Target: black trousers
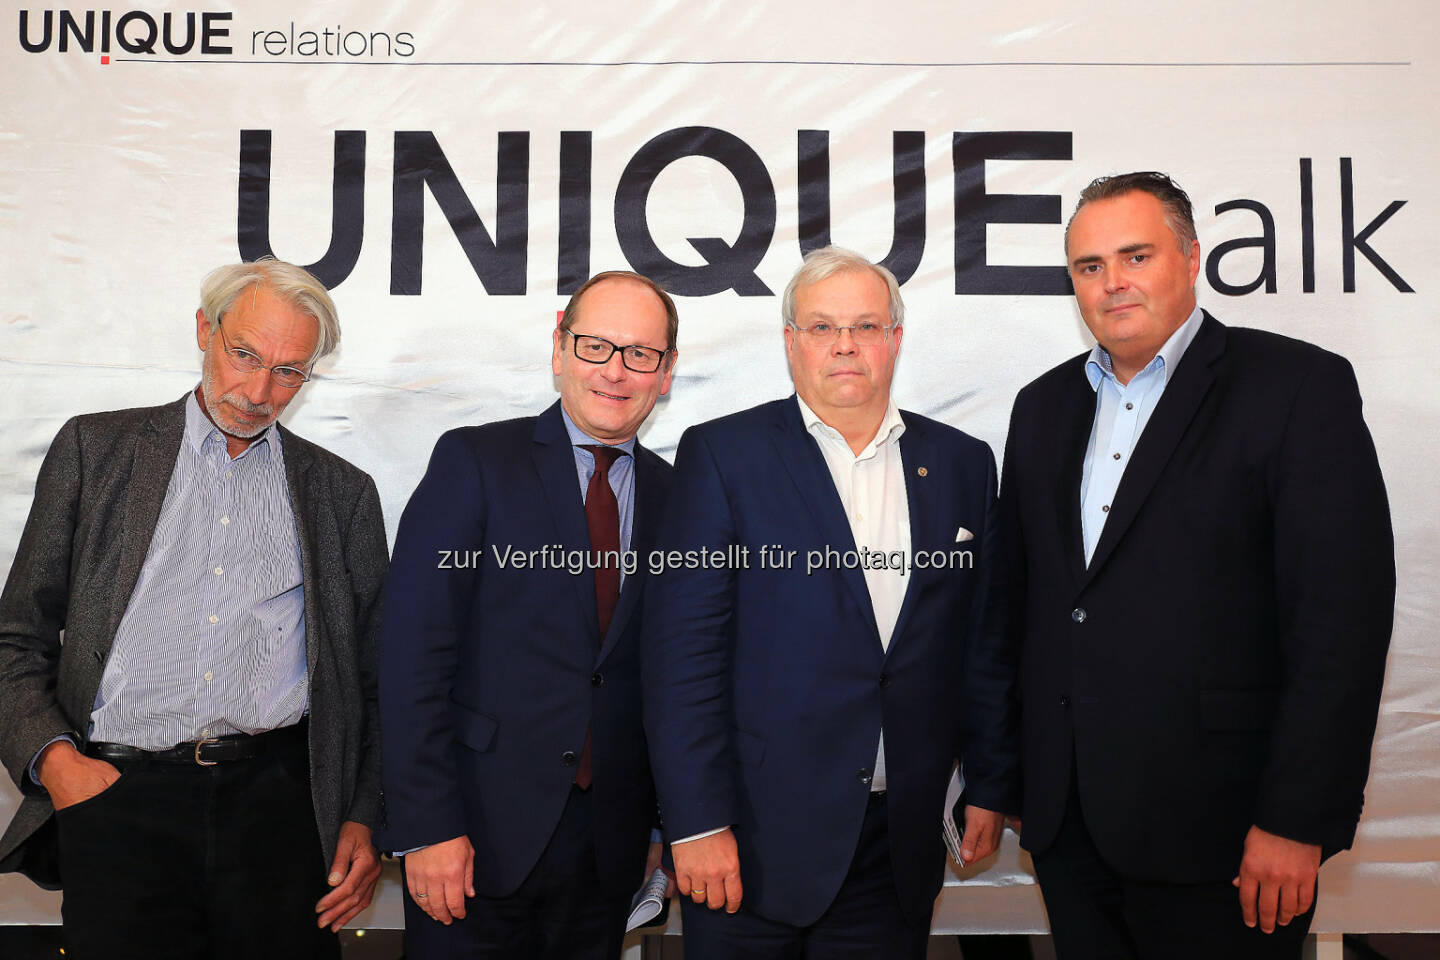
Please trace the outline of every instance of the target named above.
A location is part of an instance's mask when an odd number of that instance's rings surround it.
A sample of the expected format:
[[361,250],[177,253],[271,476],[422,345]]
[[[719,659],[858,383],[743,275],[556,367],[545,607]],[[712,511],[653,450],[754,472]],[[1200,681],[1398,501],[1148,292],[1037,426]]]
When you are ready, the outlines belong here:
[[[744,905],[733,915],[682,899],[683,947],[686,960],[732,960],[736,958],[777,960],[924,960],[928,944],[929,914],[918,924],[911,924],[904,915],[895,888],[888,838],[888,807],[882,794],[872,798],[866,812],[855,855],[835,900],[815,924],[803,928],[762,917]],[[746,866],[741,863],[742,885]],[[937,845],[940,840],[937,820]]]
[[1214,960],[1298,960],[1313,917],[1313,909],[1270,934],[1244,926],[1238,893],[1228,878],[1211,883],[1177,884],[1138,881],[1123,876],[1104,860],[1092,841],[1073,781],[1062,827],[1053,846],[1033,857],[1059,960]]
[[594,960],[616,960],[620,957],[630,902],[642,879],[637,873],[633,889],[604,890],[596,869],[594,800],[591,792],[572,788],[560,821],[535,867],[514,893],[503,897],[478,896],[467,900],[465,918],[443,926],[423,912],[406,891],[404,895],[406,960]]
[[273,750],[260,757],[207,767],[161,764],[145,761],[115,763],[122,777],[99,795],[56,813],[63,895],[62,909],[67,960],[253,960],[257,958],[339,958],[337,936],[318,928],[314,905],[328,889],[309,785],[308,758],[303,729],[274,739]]

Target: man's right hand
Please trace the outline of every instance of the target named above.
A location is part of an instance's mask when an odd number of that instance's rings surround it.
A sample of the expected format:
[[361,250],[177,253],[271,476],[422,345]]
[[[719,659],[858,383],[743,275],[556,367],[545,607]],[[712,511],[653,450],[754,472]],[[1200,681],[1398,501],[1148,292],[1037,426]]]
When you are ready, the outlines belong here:
[[60,810],[97,796],[115,783],[120,777],[119,771],[108,762],[84,756],[69,740],[59,740],[43,749],[36,765],[37,775],[49,795],[55,810]]
[[465,898],[475,896],[473,880],[474,849],[467,837],[463,835],[456,838],[429,846],[405,855],[404,860],[407,888],[414,902],[433,919],[447,925],[455,919],[465,918]]
[[727,828],[722,832],[698,839],[672,844],[677,888],[681,896],[689,896],[698,904],[707,904],[712,910],[724,907],[727,913],[735,913],[740,907],[742,891],[737,845],[732,831]]

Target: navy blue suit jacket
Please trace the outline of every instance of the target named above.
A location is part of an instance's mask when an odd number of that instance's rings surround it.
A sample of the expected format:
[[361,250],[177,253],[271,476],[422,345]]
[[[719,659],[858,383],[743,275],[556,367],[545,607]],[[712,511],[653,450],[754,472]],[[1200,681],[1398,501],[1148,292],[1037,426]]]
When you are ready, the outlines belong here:
[[[589,539],[571,444],[557,403],[539,416],[458,429],[443,434],[400,522],[387,589],[380,655],[383,780],[386,810],[381,849],[403,850],[467,834],[475,848],[475,887],[480,895],[503,896],[514,891],[538,860],[563,811],[588,728],[591,733],[597,858],[602,881],[627,891],[640,881],[656,807],[641,719],[637,605],[646,580],[644,564],[626,579],[607,636],[599,637],[593,573],[502,565],[495,554],[552,549],[589,551]],[[637,443],[632,548],[643,558],[658,522],[671,467]]]
[[[888,651],[882,647],[862,571],[838,564],[806,574],[807,551],[832,548],[842,555],[856,548],[835,485],[792,396],[692,428],[682,437],[660,547],[681,552],[749,547],[749,562],[718,569],[668,569],[647,586],[644,644],[646,722],[667,840],[671,841],[728,824],[734,826],[746,906],[765,917],[803,926],[815,922],[834,898],[849,867],[866,808],[882,723],[885,731],[892,865],[903,907],[916,920],[927,918],[943,878],[940,814],[952,763],[963,755],[975,803],[1013,810],[1010,691],[1004,671],[988,667],[999,636],[986,630],[986,582],[994,546],[996,476],[993,456],[985,444],[943,424],[906,412],[900,442],[914,550],[947,557],[946,569],[914,569]],[[761,568],[758,551],[763,544],[798,551],[790,569]],[[973,540],[955,542],[961,527],[973,532]]]

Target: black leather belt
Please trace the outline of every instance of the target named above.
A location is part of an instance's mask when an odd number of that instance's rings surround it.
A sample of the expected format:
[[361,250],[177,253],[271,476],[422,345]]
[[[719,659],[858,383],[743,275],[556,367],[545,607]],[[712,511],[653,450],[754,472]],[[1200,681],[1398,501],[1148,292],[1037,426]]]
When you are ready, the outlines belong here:
[[92,742],[86,745],[85,754],[93,758],[123,762],[148,761],[158,763],[206,766],[256,758],[284,745],[297,741],[304,742],[304,722],[298,724],[254,735],[236,734],[184,743],[162,751],[150,751],[124,744],[104,742]]

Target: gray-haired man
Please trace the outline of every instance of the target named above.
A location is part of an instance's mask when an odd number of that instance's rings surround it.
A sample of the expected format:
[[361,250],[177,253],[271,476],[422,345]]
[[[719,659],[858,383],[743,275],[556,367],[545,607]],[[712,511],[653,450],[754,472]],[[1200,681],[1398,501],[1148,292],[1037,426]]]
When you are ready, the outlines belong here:
[[388,560],[378,494],[367,474],[277,425],[276,420],[340,336],[334,306],[321,283],[298,266],[266,261],[218,268],[203,282],[195,336],[204,356],[201,384],[172,404],[73,417],[61,430],[42,464],[33,505],[0,604],[0,758],[26,797],[0,843],[0,868],[24,872],[44,886],[63,886],[66,935],[71,957],[339,956],[334,932],[368,904],[380,869],[370,834],[379,806],[373,655],[377,602]]

